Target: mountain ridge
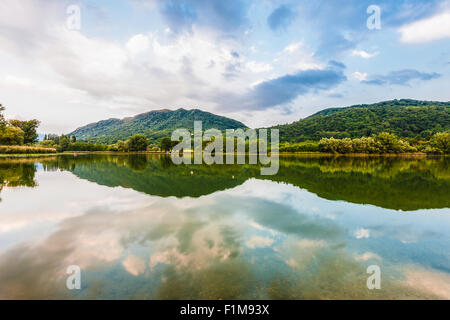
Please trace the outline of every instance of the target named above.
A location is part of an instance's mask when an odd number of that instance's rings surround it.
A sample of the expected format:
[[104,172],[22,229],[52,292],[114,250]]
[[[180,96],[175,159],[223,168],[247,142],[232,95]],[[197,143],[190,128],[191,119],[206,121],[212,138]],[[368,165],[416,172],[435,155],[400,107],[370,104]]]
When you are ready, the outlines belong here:
[[287,124],[272,126],[271,129],[280,129],[280,141],[299,142],[309,140],[319,140],[324,137],[345,138],[353,138],[373,135],[384,131],[393,133],[401,137],[430,137],[434,132],[450,131],[450,102],[428,101],[408,99],[398,99],[369,104],[364,104],[342,107],[326,108],[307,117]]
[[180,128],[186,128],[192,130],[194,121],[202,121],[204,130],[214,128],[221,130],[229,129],[248,128],[242,122],[198,109],[189,109],[179,108],[175,110],[163,109],[153,110],[135,115],[131,117],[126,117],[121,119],[113,118],[97,121],[78,128],[67,135],[74,136],[79,140],[100,143],[114,143],[120,140],[125,140],[136,134],[142,134],[148,137],[149,139],[158,141],[165,136],[169,136],[173,130]]
[[[268,128],[280,129],[280,142],[297,142],[309,140],[319,140],[323,137],[352,138],[372,135],[384,131],[390,132],[402,137],[420,137],[427,138],[436,132],[450,131],[450,102],[430,101],[407,99],[381,101],[373,104],[361,104],[344,107],[334,107],[321,110],[305,118],[286,124],[276,125]],[[78,140],[110,144],[121,140],[125,140],[136,134],[142,134],[146,136],[153,142],[159,142],[163,137],[170,136],[172,131],[178,128],[186,128],[192,131],[194,121],[198,120],[202,121],[204,130],[214,128],[221,130],[229,129],[248,128],[241,122],[198,109],[189,109],[179,108],[175,110],[163,109],[153,110],[122,119],[112,118],[92,123],[78,128],[68,135],[75,135]]]

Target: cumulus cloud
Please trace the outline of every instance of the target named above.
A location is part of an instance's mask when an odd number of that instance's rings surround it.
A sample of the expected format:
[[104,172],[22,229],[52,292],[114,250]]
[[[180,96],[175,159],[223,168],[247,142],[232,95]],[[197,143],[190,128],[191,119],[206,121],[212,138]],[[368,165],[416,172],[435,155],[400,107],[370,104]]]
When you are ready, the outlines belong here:
[[442,13],[402,26],[399,30],[401,34],[401,41],[405,43],[412,43],[416,44],[421,43],[425,43],[450,38],[450,11]]
[[267,22],[269,26],[272,30],[277,30],[281,28],[286,28],[291,24],[295,17],[295,14],[288,5],[281,5],[272,12],[267,19]]
[[434,79],[441,77],[441,74],[435,72],[431,73],[420,72],[416,70],[412,69],[402,69],[404,70],[393,71],[386,75],[375,75],[371,77],[367,80],[363,80],[362,83],[373,85],[384,85],[386,84],[407,86],[411,81],[415,80],[419,80],[426,81]]
[[[208,109],[215,105],[216,101],[208,100],[217,89],[225,87],[234,90],[247,87],[256,80],[257,74],[271,70],[271,65],[265,62],[253,61],[238,53],[239,45],[232,41],[218,41],[217,35],[200,31],[178,35],[176,38],[166,34],[141,33],[133,35],[123,43],[85,35],[81,32],[67,30],[65,26],[65,7],[56,1],[43,2],[36,0],[26,0],[22,3],[6,0],[0,6],[11,6],[0,11],[0,55],[4,54],[0,67],[7,74],[0,81],[3,90],[11,94],[26,86],[30,90],[35,90],[38,86],[54,87],[55,83],[70,92],[54,91],[51,98],[61,97],[57,104],[67,105],[68,101],[79,101],[78,105],[97,106],[89,113],[89,117],[98,117],[83,120],[65,119],[61,114],[60,121],[73,121],[66,130],[80,125],[80,121],[93,121],[101,119],[106,115],[118,117],[162,107],[197,106]],[[30,23],[21,23],[14,18],[23,14]],[[29,69],[9,67],[13,65],[22,66],[27,65]],[[36,61],[39,61],[38,72],[33,70]],[[45,119],[41,109],[41,119]],[[42,77],[48,74],[49,80]],[[42,15],[48,18],[44,22]],[[213,6],[222,6],[217,3]]]

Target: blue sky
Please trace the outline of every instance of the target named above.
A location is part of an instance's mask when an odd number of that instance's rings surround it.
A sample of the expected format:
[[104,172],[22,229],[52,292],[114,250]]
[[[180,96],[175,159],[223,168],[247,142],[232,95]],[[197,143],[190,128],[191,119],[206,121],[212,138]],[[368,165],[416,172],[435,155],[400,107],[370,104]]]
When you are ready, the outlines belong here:
[[[450,101],[450,1],[399,0],[395,1],[356,0],[322,1],[176,0],[86,0],[82,1],[32,0],[3,0],[0,5],[0,102],[7,107],[6,116],[19,119],[37,118],[42,120],[41,131],[64,133],[91,122],[114,117],[123,117],[156,109],[197,108],[238,119],[253,128],[295,121],[327,107],[336,107],[401,98]],[[73,28],[76,15],[68,9],[72,4],[79,8],[80,28]],[[379,28],[369,28],[373,15],[379,8]]]

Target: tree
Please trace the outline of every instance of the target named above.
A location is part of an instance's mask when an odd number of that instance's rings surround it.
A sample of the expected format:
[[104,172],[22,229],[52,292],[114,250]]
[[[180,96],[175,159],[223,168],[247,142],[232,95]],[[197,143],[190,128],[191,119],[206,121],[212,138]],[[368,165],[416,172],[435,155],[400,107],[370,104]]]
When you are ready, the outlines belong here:
[[69,147],[70,141],[68,137],[64,135],[62,135],[59,139],[59,143],[58,150],[59,152],[63,152],[67,150]]
[[170,138],[166,137],[164,137],[161,141],[161,150],[164,151],[168,151],[170,150],[172,146],[172,142]]
[[71,143],[75,143],[77,141],[76,136],[72,136],[71,139]]
[[55,144],[53,140],[44,140],[39,143],[39,146],[44,147],[54,148],[55,146]]
[[127,145],[124,141],[120,140],[118,140],[116,144],[117,146],[117,151],[122,152],[126,152],[128,151],[127,146]]
[[127,141],[128,150],[132,152],[141,151],[145,151],[149,142],[147,138],[145,136],[141,135],[136,135],[132,137]]
[[400,149],[399,142],[398,138],[393,134],[386,132],[382,132],[374,136],[374,140],[380,145],[380,149],[381,153],[395,153],[401,151]]
[[0,130],[2,130],[6,127],[6,123],[3,113],[4,109],[5,111],[5,107],[3,107],[0,103]]
[[0,131],[0,145],[22,145],[24,141],[24,134],[23,130],[17,127],[13,126],[8,126],[6,127]]
[[438,133],[434,134],[430,141],[431,146],[437,150],[437,153],[448,154],[450,153],[450,133],[448,132],[440,132],[442,133]]
[[37,129],[40,124],[39,120],[34,119],[32,120],[26,121],[14,120],[10,120],[9,123],[13,126],[17,127],[23,130],[24,134],[24,144],[33,144],[37,142],[38,138]]

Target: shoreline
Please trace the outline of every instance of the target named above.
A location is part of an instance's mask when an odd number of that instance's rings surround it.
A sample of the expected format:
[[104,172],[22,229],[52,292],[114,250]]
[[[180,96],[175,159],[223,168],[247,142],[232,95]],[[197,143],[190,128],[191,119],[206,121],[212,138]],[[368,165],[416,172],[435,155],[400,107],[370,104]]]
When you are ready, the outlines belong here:
[[[410,153],[389,153],[383,154],[379,153],[375,154],[367,153],[351,153],[345,154],[318,152],[281,152],[277,155],[284,156],[315,156],[338,157],[411,157],[415,158],[430,157],[445,157],[449,155],[443,154]],[[72,152],[33,154],[0,154],[0,158],[26,158],[41,157],[60,156],[69,155],[76,156],[92,154],[115,155],[139,155],[137,154],[146,155],[170,155],[170,152],[153,151],[135,152],[121,152],[99,151],[83,151],[81,152]],[[226,153],[222,154],[226,156]],[[245,154],[249,156],[249,153]]]

